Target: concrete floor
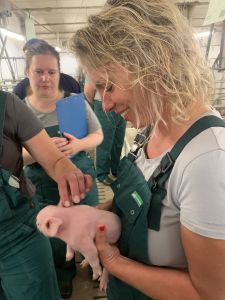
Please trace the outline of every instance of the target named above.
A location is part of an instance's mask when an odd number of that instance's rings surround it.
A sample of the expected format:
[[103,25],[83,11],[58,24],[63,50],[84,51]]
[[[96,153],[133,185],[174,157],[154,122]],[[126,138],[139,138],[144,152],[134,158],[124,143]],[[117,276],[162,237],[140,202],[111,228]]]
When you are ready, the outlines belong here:
[[98,281],[93,281],[90,274],[88,270],[88,268],[81,269],[79,265],[79,263],[77,263],[77,274],[73,282],[73,292],[72,297],[67,300],[92,300],[96,299],[107,300],[107,298],[105,292],[100,291]]

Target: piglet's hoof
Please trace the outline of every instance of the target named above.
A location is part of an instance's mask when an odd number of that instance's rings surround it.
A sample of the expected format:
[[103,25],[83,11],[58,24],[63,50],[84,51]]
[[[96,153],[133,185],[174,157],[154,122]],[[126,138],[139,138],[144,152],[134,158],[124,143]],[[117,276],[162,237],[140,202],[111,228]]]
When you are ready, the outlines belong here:
[[99,267],[95,267],[93,270],[93,280],[95,280],[99,278],[102,274],[102,270],[100,266]]
[[70,254],[69,256],[67,253],[66,257],[66,261],[69,261],[73,259],[74,255],[75,254]]
[[88,266],[89,264],[88,260],[87,259],[83,259],[85,260],[82,260],[80,264],[81,268],[84,268]]

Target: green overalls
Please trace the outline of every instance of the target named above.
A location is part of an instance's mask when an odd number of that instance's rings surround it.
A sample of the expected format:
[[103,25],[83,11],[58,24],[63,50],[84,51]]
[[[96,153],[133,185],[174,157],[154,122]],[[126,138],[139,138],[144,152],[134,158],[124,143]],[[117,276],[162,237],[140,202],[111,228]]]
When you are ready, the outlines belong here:
[[123,145],[126,127],[126,123],[122,117],[114,112],[105,113],[102,108],[102,101],[94,100],[94,111],[99,120],[100,124],[101,124],[104,137],[103,141],[96,149],[96,166],[97,178],[102,178],[103,180],[105,176],[110,174],[110,170],[114,176],[117,176],[117,171],[120,159],[122,149]]
[[[213,116],[207,116],[200,119],[179,139],[170,152],[163,157],[159,165],[147,182],[142,174],[134,164],[138,150],[143,146],[143,143],[148,135],[147,130],[137,136],[135,145],[136,149],[132,151],[125,157],[121,160],[117,180],[111,186],[115,195],[113,202],[113,211],[117,213],[120,217],[122,222],[122,231],[119,243],[119,247],[121,254],[134,260],[150,266],[151,264],[148,257],[148,229],[160,231],[161,203],[167,192],[164,186],[169,177],[175,162],[177,158],[187,143],[198,134],[209,127],[225,127],[225,122],[220,118]],[[136,289],[128,285],[110,274],[107,292],[108,300],[149,300],[151,299]]]
[[[26,299],[33,300],[59,300],[61,299],[57,283],[49,240],[37,231],[35,223],[36,215],[39,210],[37,197],[32,197],[32,185],[25,179],[23,171],[22,148],[19,141],[15,141],[15,147],[21,147],[19,162],[15,169],[14,173],[17,177],[14,176],[7,170],[0,168],[0,276],[1,284],[7,299],[14,300],[22,300]],[[0,91],[0,149],[2,153],[5,106],[7,94]]]
[[[28,178],[32,181],[36,188],[36,194],[40,196],[40,203],[41,207],[48,205],[54,205],[58,204],[59,198],[58,186],[57,186],[56,182],[51,179],[43,168],[37,163],[33,163],[32,165],[25,167],[25,173]],[[69,261],[65,261],[66,253],[66,244],[62,241],[55,238],[51,238],[50,241],[51,243],[56,272],[58,281],[70,281],[75,277],[76,271],[75,258]],[[96,181],[94,180],[96,176],[93,161],[89,155],[84,151],[82,151],[72,157],[71,160],[83,173],[92,175],[93,181],[93,185],[91,189],[82,202],[82,204],[87,204],[93,206],[98,205],[98,193],[97,188]],[[58,125],[45,128],[50,137],[60,137]]]

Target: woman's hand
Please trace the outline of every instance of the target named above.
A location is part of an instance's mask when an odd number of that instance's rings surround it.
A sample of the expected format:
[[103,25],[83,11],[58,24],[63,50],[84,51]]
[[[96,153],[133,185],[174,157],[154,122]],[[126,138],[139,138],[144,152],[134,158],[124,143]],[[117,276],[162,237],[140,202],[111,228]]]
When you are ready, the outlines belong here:
[[61,152],[63,152],[62,150],[67,144],[68,146],[69,140],[68,142],[67,138],[61,137],[52,137],[51,139],[53,142]]
[[73,136],[68,133],[64,133],[64,136],[66,137],[53,137],[52,140],[60,151],[68,158],[76,154],[81,151],[81,146],[80,148],[81,140]]
[[97,231],[95,240],[97,249],[99,254],[100,259],[103,266],[110,272],[110,267],[117,259],[120,255],[119,249],[115,246],[110,245],[106,240],[105,230],[105,226],[103,225],[99,225],[99,227]]
[[80,139],[78,139],[72,135],[68,133],[63,133],[64,137],[65,135],[65,140],[67,140],[67,143],[64,144],[62,143],[59,149],[66,157],[70,157],[76,154],[81,151],[81,143],[82,143]]
[[90,189],[93,183],[93,180],[91,176],[83,173],[79,170],[81,169],[76,168],[73,172],[66,173],[63,175],[58,177],[58,186],[60,197],[59,205],[62,206],[68,207],[74,204],[75,203],[79,203],[81,199],[84,199],[86,194]]

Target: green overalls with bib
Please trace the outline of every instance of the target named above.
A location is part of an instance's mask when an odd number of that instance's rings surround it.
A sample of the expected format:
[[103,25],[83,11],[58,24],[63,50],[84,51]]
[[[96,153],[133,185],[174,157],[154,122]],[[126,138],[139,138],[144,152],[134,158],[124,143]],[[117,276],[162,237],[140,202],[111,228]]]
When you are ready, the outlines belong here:
[[[57,205],[60,199],[57,185],[55,181],[51,179],[43,168],[37,163],[34,163],[30,165],[25,167],[25,173],[28,178],[32,181],[36,188],[36,194],[40,196],[40,204],[42,208],[48,205]],[[75,256],[72,260],[68,261],[65,260],[66,254],[66,244],[62,240],[55,238],[51,238],[50,240],[53,252],[53,255],[55,266],[58,281],[70,281],[75,277],[76,271]],[[93,206],[98,205],[98,192],[96,182],[94,179],[96,178],[96,172],[94,166],[93,160],[88,153],[84,151],[81,151],[69,159],[84,173],[91,175],[93,179],[93,184],[91,189],[86,195],[85,199],[81,203]],[[54,126],[44,127],[50,137],[61,137],[58,124]]]
[[[37,213],[39,209],[38,201],[37,197],[33,197],[34,191],[32,184],[24,177],[23,169],[22,148],[20,142],[15,139],[15,147],[19,147],[21,151],[13,171],[0,168],[0,277],[1,283],[6,299],[15,300],[22,300],[26,299],[39,300],[43,299],[54,300],[59,300],[61,299],[57,283],[49,240],[37,231],[35,222]],[[5,131],[4,133],[5,110],[7,94],[0,90],[0,149],[2,154]],[[11,152],[9,150],[9,157]]]
[[105,176],[110,174],[110,172],[115,176],[117,176],[117,171],[120,160],[121,153],[124,141],[126,127],[126,123],[124,119],[119,115],[114,112],[107,113],[103,111],[102,105],[102,101],[96,100],[94,102],[94,111],[99,120],[100,124],[101,124],[104,137],[103,141],[96,149],[96,164],[97,178],[102,178],[103,180]]
[[[132,149],[128,155],[121,160],[117,180],[111,186],[114,192],[113,211],[118,214],[122,222],[122,230],[121,237],[119,241],[119,248],[122,255],[147,265],[151,265],[148,255],[148,229],[160,231],[160,221],[161,217],[162,201],[165,197],[167,192],[165,188],[165,184],[168,179],[177,158],[189,141],[203,131],[211,127],[225,127],[225,122],[221,119],[215,116],[205,116],[198,120],[187,131],[177,142],[173,147],[161,160],[159,165],[155,170],[147,183],[142,174],[134,163],[137,157],[138,150],[141,148],[149,135],[149,129],[146,129],[137,135]],[[152,300],[136,289],[115,277],[110,274],[107,292],[108,300]]]

